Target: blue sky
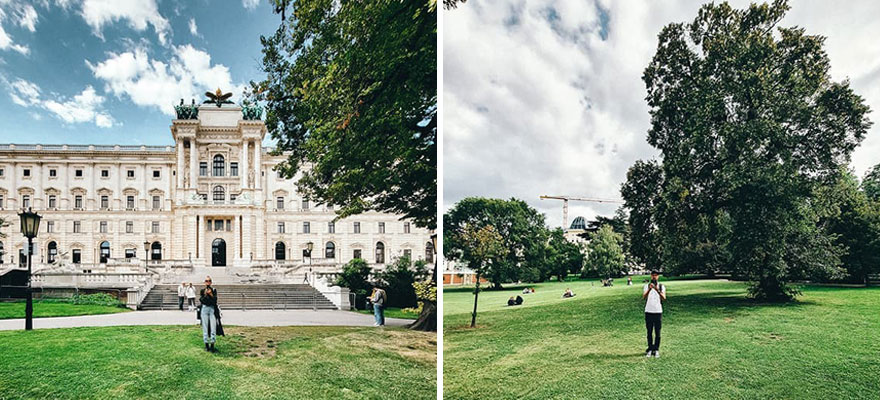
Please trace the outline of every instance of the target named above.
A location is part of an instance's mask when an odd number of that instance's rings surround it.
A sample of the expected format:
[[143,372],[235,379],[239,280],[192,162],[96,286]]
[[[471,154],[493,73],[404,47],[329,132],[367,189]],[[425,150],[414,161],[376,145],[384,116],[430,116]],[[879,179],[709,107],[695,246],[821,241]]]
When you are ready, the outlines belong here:
[[0,143],[93,144],[137,144],[160,145],[173,143],[169,129],[174,105],[182,98],[202,100],[204,91],[220,88],[234,93],[233,100],[237,102],[242,88],[248,81],[263,78],[259,68],[261,55],[260,35],[271,35],[280,24],[280,16],[273,14],[268,0],[200,0],[184,1],[160,0],[0,0],[0,84],[5,91],[0,97]]

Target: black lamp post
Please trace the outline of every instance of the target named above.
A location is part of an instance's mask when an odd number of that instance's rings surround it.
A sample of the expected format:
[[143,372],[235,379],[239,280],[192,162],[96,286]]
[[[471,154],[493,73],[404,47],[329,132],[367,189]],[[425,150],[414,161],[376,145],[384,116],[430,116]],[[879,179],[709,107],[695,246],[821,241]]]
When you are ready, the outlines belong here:
[[308,242],[306,245],[307,250],[307,254],[309,258],[309,264],[311,267],[312,255],[312,251],[314,247],[314,243],[312,242]]
[[150,243],[147,241],[145,241],[144,243],[143,241],[145,253],[145,272],[148,272],[149,251],[149,247]]
[[38,233],[41,216],[33,212],[29,209],[20,213],[21,233],[28,239],[27,260],[28,269],[26,307],[26,321],[25,330],[33,330],[33,323],[32,283],[32,264],[33,240]]

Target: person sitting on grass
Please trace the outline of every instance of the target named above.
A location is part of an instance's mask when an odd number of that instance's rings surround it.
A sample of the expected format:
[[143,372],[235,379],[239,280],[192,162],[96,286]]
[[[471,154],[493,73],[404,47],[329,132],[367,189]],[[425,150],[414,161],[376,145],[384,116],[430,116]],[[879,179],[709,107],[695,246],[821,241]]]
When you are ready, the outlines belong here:
[[632,278],[628,276],[627,279],[627,286],[632,286],[633,282],[632,283]]
[[511,296],[508,301],[507,304],[509,306],[515,306],[516,304],[516,302],[515,297]]
[[[646,351],[646,357],[652,357],[659,358],[660,337],[662,317],[662,306],[661,302],[666,299],[666,287],[658,282],[659,276],[659,272],[651,271],[651,281],[644,286],[643,295],[643,299],[647,299],[645,309],[645,322],[646,326],[648,347]],[[652,339],[652,330],[654,334]]]
[[523,294],[527,294],[531,293],[531,292],[530,288],[526,287],[528,288],[524,288],[522,292]]
[[520,296],[516,296],[516,305],[520,305],[523,304],[524,299]]
[[564,293],[562,297],[565,298],[570,298],[575,296],[575,295],[570,288],[567,288]]

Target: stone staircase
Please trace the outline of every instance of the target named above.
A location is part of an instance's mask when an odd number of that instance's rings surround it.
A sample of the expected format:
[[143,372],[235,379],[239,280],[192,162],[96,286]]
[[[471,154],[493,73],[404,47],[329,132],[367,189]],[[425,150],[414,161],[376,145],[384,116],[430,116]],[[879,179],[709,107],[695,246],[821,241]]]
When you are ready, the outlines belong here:
[[[277,310],[292,309],[310,309],[333,310],[338,308],[321,293],[309,285],[305,284],[261,284],[257,285],[227,284],[218,284],[214,286],[218,293],[218,303],[221,309],[273,309]],[[142,310],[178,310],[177,285],[155,285],[138,308]],[[197,286],[197,294],[196,303],[198,306],[198,291],[202,288]]]

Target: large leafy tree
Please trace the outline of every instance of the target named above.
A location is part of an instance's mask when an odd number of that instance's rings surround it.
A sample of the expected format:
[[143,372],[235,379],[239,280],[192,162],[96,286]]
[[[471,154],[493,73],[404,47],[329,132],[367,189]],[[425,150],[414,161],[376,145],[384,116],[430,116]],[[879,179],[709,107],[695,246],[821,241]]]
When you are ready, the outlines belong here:
[[[787,283],[795,276],[833,269],[837,264],[830,238],[819,229],[810,202],[817,186],[830,182],[870,128],[865,101],[851,90],[848,82],[834,82],[829,75],[830,62],[823,48],[824,37],[807,34],[803,28],[776,26],[789,8],[785,1],[778,0],[770,4],[753,4],[745,9],[734,9],[727,3],[703,5],[691,24],[672,23],[660,31],[658,49],[643,75],[652,122],[647,141],[662,153],[660,191],[655,193],[657,177],[649,175],[651,185],[636,197],[661,200],[648,219],[640,221],[642,233],[655,228],[663,249],[663,264],[688,269],[707,257],[719,260],[730,270],[751,279],[750,293],[755,297],[766,299],[789,299],[797,292]],[[643,190],[634,181],[635,193]],[[633,223],[634,241],[638,227]]]
[[266,124],[273,139],[277,140],[277,152],[289,156],[277,169],[287,178],[298,177],[298,186],[303,194],[319,202],[339,207],[338,216],[343,217],[371,210],[399,213],[419,226],[434,229],[436,225],[437,118],[436,1],[378,0],[369,2],[322,0],[275,1],[275,11],[286,16],[273,36],[261,38],[263,49],[262,69],[268,74],[265,80],[251,83],[251,100],[266,103]]
[[614,277],[618,277],[626,273],[625,259],[621,245],[623,240],[622,236],[614,231],[610,225],[604,225],[596,231],[587,246],[587,256],[584,271],[587,275],[592,275],[604,278]]
[[578,273],[583,269],[584,261],[584,255],[582,251],[581,246],[565,238],[564,232],[560,227],[550,231],[547,247],[546,271],[548,276],[555,275],[559,281],[563,281],[571,273]]
[[483,275],[488,271],[492,264],[498,260],[502,259],[508,250],[504,245],[503,238],[492,225],[478,225],[466,224],[460,232],[458,239],[459,246],[458,250],[462,257],[462,260],[466,260],[469,267],[475,272],[476,278],[476,283],[474,293],[474,305],[472,314],[471,327],[475,327],[476,323],[477,308],[480,289],[480,282]]
[[507,251],[496,256],[488,266],[484,275],[496,288],[501,288],[502,283],[520,280],[532,268],[543,265],[546,254],[544,250],[548,239],[548,232],[545,226],[544,216],[522,200],[514,199],[507,200],[476,197],[464,198],[454,205],[444,216],[444,255],[447,260],[469,263],[463,235],[467,226],[482,226],[491,225],[502,238],[502,242]]
[[868,198],[874,201],[880,201],[880,164],[877,164],[867,172],[861,184],[862,189]]

